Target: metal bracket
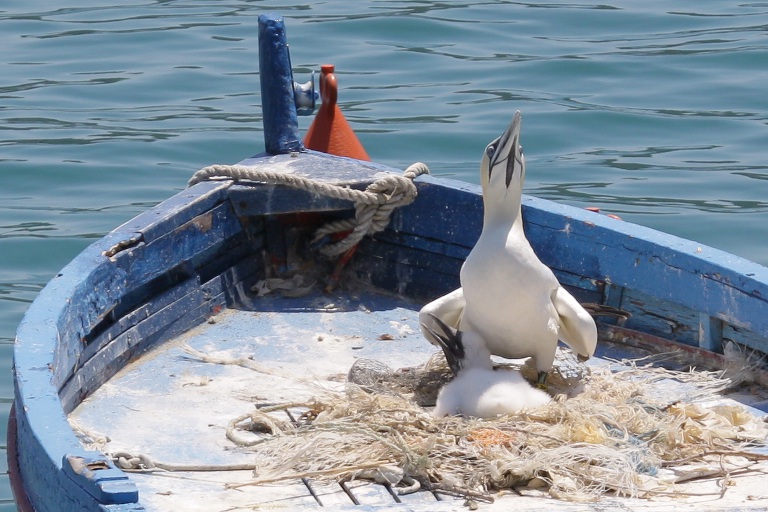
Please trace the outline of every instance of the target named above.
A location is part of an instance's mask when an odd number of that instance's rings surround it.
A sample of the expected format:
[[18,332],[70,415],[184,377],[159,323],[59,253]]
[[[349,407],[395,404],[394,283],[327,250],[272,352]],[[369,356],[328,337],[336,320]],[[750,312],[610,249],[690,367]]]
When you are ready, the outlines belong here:
[[315,110],[317,100],[319,99],[319,94],[315,89],[315,71],[312,70],[310,80],[302,84],[293,81],[294,93],[294,98],[298,116],[308,116],[313,114]]

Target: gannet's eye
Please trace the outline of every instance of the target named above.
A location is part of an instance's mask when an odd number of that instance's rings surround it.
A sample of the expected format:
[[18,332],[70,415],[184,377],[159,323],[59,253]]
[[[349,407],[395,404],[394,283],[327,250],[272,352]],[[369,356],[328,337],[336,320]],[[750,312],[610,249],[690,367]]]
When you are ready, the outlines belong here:
[[497,149],[498,143],[498,139],[490,144],[486,147],[486,154],[490,160],[491,159],[492,159]]

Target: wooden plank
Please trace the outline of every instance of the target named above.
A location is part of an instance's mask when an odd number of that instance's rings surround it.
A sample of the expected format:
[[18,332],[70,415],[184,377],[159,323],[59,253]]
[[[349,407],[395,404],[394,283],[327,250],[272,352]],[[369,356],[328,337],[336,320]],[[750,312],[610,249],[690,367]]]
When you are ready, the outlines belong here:
[[194,259],[200,257],[211,258],[224,248],[230,239],[242,234],[242,228],[232,214],[230,204],[224,203],[213,210],[197,216],[163,236],[159,236],[147,244],[143,243],[120,252],[108,260],[102,256],[67,296],[68,302],[59,319],[58,330],[63,336],[56,345],[53,364],[59,371],[54,382],[57,387],[68,377],[80,358],[83,343],[87,343],[91,331],[104,322],[125,296],[129,296],[132,291],[172,271],[177,275],[171,279],[177,281],[194,275]]
[[[119,310],[125,305],[123,300],[115,310],[116,320],[101,332],[85,346],[79,356],[75,371],[106,345],[121,334],[186,296],[195,292],[199,288],[209,297],[222,296],[226,294],[232,304],[239,299],[232,296],[233,292],[241,288],[243,282],[250,283],[254,280],[254,275],[261,270],[260,262],[249,256],[239,263],[232,265],[219,275],[208,279],[205,284],[200,285],[197,279],[188,279],[175,286],[168,288],[169,282],[164,282],[165,286],[158,288],[159,293],[149,295],[150,300],[141,301],[139,306],[122,314]],[[242,255],[242,251],[232,251],[233,255]]]
[[163,293],[153,296],[151,302],[145,302],[139,307],[120,317],[85,346],[79,356],[75,371],[107,344],[132,327],[193,292],[199,287],[197,280],[189,279],[167,290]]
[[419,238],[447,241],[459,246],[473,247],[482,229],[483,208],[478,186],[447,179],[438,179],[427,176],[417,177],[418,198],[415,202],[394,211],[389,227],[393,231],[413,235]]
[[166,511],[209,511],[214,512],[232,511],[277,510],[311,510],[321,508],[301,481],[291,481],[283,483],[258,486],[249,486],[234,490],[226,490],[225,486],[229,483],[246,482],[250,477],[250,472],[201,473],[191,472],[179,472],[166,477],[155,474],[146,475],[132,474],[141,491],[140,502],[143,510],[155,512]]
[[123,270],[134,287],[150,280],[186,262],[191,262],[196,258],[211,258],[230,238],[243,235],[242,227],[235,216],[229,203],[224,203],[191,219],[185,223],[149,242],[119,253],[114,259],[115,268]]
[[212,304],[212,309],[221,306],[232,307],[245,301],[251,287],[263,272],[262,260],[251,255],[245,258],[225,271],[203,283],[201,289],[208,301]]
[[[95,326],[99,325],[113,309],[128,286],[126,273],[120,269],[116,269],[99,254],[99,260],[92,265],[80,260],[74,266],[82,264],[81,269],[73,269],[75,274],[70,274],[67,267],[60,274],[76,281],[67,291],[60,290],[63,303],[59,306],[55,321],[56,336],[50,346],[53,351],[52,363],[56,371],[53,379],[54,385],[59,386],[64,378],[70,374],[79,357],[87,336]],[[85,270],[91,270],[86,275]]]
[[466,259],[472,248],[471,246],[460,245],[455,243],[450,239],[442,240],[423,237],[397,231],[388,228],[383,231],[375,234],[371,237],[376,241],[420,251],[434,255],[444,256],[462,261]]
[[[407,494],[398,494],[398,500],[405,505],[422,508],[425,510],[431,510],[431,507],[435,506],[438,500],[434,493],[424,490],[420,490],[416,492]],[[397,494],[397,486],[393,489]]]
[[156,342],[167,338],[171,335],[178,334],[203,320],[199,317],[189,318],[189,312],[199,310],[200,305],[204,302],[204,298],[198,286],[191,286],[191,291],[172,304],[162,309],[144,321],[132,327],[109,342],[90,358],[82,366],[61,388],[60,397],[65,413],[71,412],[77,404],[108,380],[131,359],[145,351]]
[[284,186],[257,185],[252,187],[238,186],[231,191],[230,196],[239,216],[251,216],[289,214],[299,211],[308,212],[328,212],[346,210],[353,210],[354,204],[350,201],[335,199],[311,193],[304,190],[294,189]]
[[700,319],[699,312],[687,308],[672,301],[662,300],[657,297],[645,294],[637,290],[625,288],[619,308],[633,315],[625,322],[628,328],[646,332],[692,346],[699,346],[699,323]]
[[765,353],[766,341],[766,337],[759,336],[752,332],[729,324],[724,324],[722,327],[722,338],[723,342],[728,341],[732,341],[744,346],[758,351],[761,353]]
[[[127,361],[145,352],[155,345],[182,333],[206,319],[224,307],[240,302],[244,297],[235,295],[239,289],[242,293],[250,285],[258,268],[253,260],[247,259],[220,275],[201,285],[198,278],[191,279],[168,291],[158,302],[164,306],[153,309],[141,309],[131,318],[135,323],[113,338],[105,333],[104,338],[98,340],[99,349],[90,354],[87,360],[81,361],[78,370],[61,386],[59,395],[65,412],[69,413],[87,396],[109,379],[124,366]],[[141,313],[152,311],[147,317]]]
[[[120,227],[89,247],[63,270],[48,289],[54,295],[60,292],[70,300],[58,317],[58,332],[69,337],[62,340],[72,350],[76,350],[77,342],[113,308],[116,296],[123,293],[128,285],[126,273],[115,270],[108,265],[102,253],[122,241],[140,234],[145,244],[161,234],[186,222],[200,211],[225,200],[226,185],[209,183],[175,196],[157,207],[142,214]],[[57,369],[70,370],[67,362],[57,358],[55,365]],[[69,309],[73,304],[80,308],[79,314],[71,314]],[[46,294],[40,300],[45,300]]]
[[142,213],[113,230],[112,233],[125,237],[129,237],[134,234],[141,234],[143,243],[148,244],[157,238],[163,236],[196,217],[212,209],[217,205],[227,201],[231,182],[210,181],[200,183],[174,195],[152,208]]
[[723,331],[724,321],[709,316],[704,313],[699,313],[699,326],[698,347],[714,352],[723,353]]
[[204,281],[218,275],[237,264],[242,260],[247,259],[256,259],[255,255],[259,253],[263,246],[264,241],[262,235],[257,238],[246,239],[241,232],[238,235],[225,240],[220,244],[196,255],[191,261],[195,273]]
[[422,271],[439,274],[445,274],[458,277],[464,259],[448,256],[399,243],[393,243],[379,239],[375,241],[367,240],[360,245],[359,250],[374,257],[403,266],[414,267]]
[[[455,289],[459,286],[458,272],[448,274],[435,272],[415,266],[401,264],[396,261],[377,257],[360,250],[348,267],[348,271],[353,272],[356,278],[388,292],[408,296],[419,302],[430,300],[445,294]],[[456,267],[461,267],[459,262]]]
[[255,170],[265,169],[271,172],[278,172],[312,179],[317,181],[338,184],[367,184],[382,176],[393,173],[401,174],[402,170],[373,162],[366,162],[354,159],[332,155],[311,150],[307,150],[300,153],[273,155],[261,154],[243,160],[237,164],[251,167]]

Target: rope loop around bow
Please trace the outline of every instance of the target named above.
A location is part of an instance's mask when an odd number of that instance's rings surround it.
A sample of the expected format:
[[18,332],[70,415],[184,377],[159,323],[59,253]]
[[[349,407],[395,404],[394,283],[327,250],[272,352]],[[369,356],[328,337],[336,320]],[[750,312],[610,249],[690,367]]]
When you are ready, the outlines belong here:
[[220,178],[259,183],[288,186],[332,198],[353,201],[355,205],[355,218],[328,222],[314,233],[315,243],[328,235],[350,231],[348,235],[339,241],[322,246],[319,251],[329,257],[340,255],[358,244],[363,237],[384,230],[389,223],[390,217],[394,209],[409,204],[414,201],[417,195],[417,190],[413,180],[420,175],[430,173],[425,163],[417,162],[408,167],[401,176],[389,175],[380,178],[372,183],[364,190],[357,190],[343,185],[333,184],[291,174],[240,165],[211,165],[196,172],[189,181],[189,187],[202,181]]

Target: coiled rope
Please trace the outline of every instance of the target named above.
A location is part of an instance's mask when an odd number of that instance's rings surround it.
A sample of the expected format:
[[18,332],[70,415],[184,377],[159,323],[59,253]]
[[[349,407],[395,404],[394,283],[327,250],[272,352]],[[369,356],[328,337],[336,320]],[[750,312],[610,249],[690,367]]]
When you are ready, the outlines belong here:
[[355,202],[355,219],[347,219],[331,222],[319,228],[315,233],[313,242],[316,242],[328,235],[350,231],[348,235],[340,241],[320,247],[321,253],[330,257],[339,255],[357,245],[363,237],[384,230],[389,223],[390,217],[394,209],[414,202],[418,192],[413,181],[417,176],[430,173],[425,163],[418,162],[409,166],[401,176],[393,175],[385,176],[370,184],[364,191],[353,189],[347,186],[323,182],[295,175],[239,165],[211,165],[196,172],[189,181],[189,187],[199,182],[219,178],[225,178],[235,180],[288,186],[324,196]]

